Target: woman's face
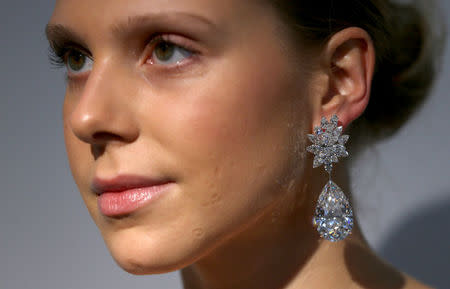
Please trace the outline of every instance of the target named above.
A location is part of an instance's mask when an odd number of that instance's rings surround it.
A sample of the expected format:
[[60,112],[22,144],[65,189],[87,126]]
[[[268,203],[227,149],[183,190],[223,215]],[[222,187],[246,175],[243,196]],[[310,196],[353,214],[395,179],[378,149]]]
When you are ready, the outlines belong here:
[[[299,63],[306,64],[298,52],[283,39],[282,25],[274,10],[260,1],[223,0],[141,0],[123,1],[101,0],[58,0],[50,22],[49,38],[70,47],[66,54],[68,81],[63,110],[64,134],[71,171],[89,212],[99,229],[115,261],[128,272],[138,274],[160,273],[176,270],[193,262],[249,225],[281,200],[287,200],[294,178],[298,181],[304,172],[304,151],[303,136],[310,129],[310,80]],[[144,205],[125,214],[106,201],[102,204],[92,186],[94,178],[110,180],[122,175],[136,175],[170,183],[160,195]]]

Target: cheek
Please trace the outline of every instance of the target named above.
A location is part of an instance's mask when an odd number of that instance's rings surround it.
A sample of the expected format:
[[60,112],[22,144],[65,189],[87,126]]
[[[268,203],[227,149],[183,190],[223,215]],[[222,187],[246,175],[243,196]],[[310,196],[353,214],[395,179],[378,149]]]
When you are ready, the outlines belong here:
[[216,176],[219,167],[226,171],[225,166],[232,170],[234,179],[244,179],[248,181],[248,177],[260,176],[262,170],[276,166],[292,147],[293,124],[302,112],[295,103],[301,96],[295,95],[296,91],[293,76],[287,73],[288,69],[282,65],[283,62],[275,60],[271,63],[262,64],[250,58],[243,62],[238,59],[231,63],[220,64],[215,73],[188,91],[187,98],[191,100],[188,106],[180,106],[175,108],[174,130],[184,137],[174,142],[179,146],[174,150],[181,153],[180,159],[190,158],[193,165],[192,171],[197,166],[210,166]]
[[[205,78],[189,81],[189,85],[171,88],[174,95],[169,98],[178,100],[160,105],[162,109],[157,112],[159,119],[168,114],[171,117],[152,130],[176,161],[179,177],[185,188],[185,207],[190,209],[185,215],[191,220],[187,223],[214,230],[232,231],[220,226],[229,225],[235,229],[257,211],[279,196],[280,187],[296,165],[292,156],[297,142],[295,131],[302,130],[302,95],[297,95],[301,81],[290,72],[286,60],[274,59],[270,62],[245,55],[241,58],[236,58],[217,64]],[[196,231],[200,235],[201,229]]]

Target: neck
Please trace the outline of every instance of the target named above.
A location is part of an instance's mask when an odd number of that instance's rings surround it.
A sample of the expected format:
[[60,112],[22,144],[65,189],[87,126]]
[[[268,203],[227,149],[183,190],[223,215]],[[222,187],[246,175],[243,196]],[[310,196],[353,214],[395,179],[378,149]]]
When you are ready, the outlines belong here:
[[[348,288],[352,282],[346,259],[346,250],[349,246],[368,247],[360,232],[358,225],[356,221],[352,233],[345,240],[337,242],[331,242],[321,239],[312,224],[312,219],[318,194],[328,180],[328,175],[315,169],[307,172],[299,183],[295,185],[295,193],[290,194],[269,208],[266,208],[259,218],[245,229],[217,246],[193,264],[181,270],[184,289],[238,289],[242,288],[251,289],[255,288],[278,289],[309,288],[332,288],[339,284],[338,288]],[[333,174],[332,180],[348,193],[349,181],[347,170],[338,167],[333,170],[345,172],[338,175]]]

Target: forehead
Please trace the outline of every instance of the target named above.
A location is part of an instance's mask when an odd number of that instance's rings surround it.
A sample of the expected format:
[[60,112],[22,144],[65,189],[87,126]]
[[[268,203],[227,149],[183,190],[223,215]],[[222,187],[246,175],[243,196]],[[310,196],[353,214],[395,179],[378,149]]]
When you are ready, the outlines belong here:
[[110,23],[120,19],[129,15],[138,15],[147,12],[156,14],[161,13],[183,12],[189,14],[197,14],[206,17],[210,17],[219,22],[225,20],[233,15],[245,13],[252,13],[255,8],[256,1],[250,0],[241,1],[235,0],[57,0],[53,14],[50,22],[64,23],[76,21],[88,25],[92,24],[101,25],[101,23]]
[[123,26],[129,29],[135,24],[143,26],[165,29],[167,23],[188,29],[194,29],[198,32],[207,30],[209,34],[228,34],[233,31],[241,33],[246,30],[256,29],[263,22],[271,22],[267,16],[273,17],[272,9],[267,9],[267,5],[260,5],[269,1],[264,0],[147,0],[57,0],[53,13],[49,22],[50,26],[59,25],[77,34],[77,39],[81,39],[90,46],[106,43],[111,39],[119,38],[117,32],[124,31]]

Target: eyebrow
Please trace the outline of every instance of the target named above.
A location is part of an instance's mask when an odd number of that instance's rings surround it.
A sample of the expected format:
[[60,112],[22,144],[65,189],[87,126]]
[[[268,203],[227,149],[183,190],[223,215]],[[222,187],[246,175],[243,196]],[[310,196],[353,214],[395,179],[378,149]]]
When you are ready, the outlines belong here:
[[87,47],[86,43],[83,41],[82,37],[75,32],[75,31],[70,28],[60,24],[47,24],[45,30],[45,34],[50,44],[50,47],[54,49],[61,47],[69,43],[76,43],[85,47]]
[[[181,22],[183,19],[193,21],[201,24],[207,27],[212,30],[218,31],[217,25],[205,17],[200,15],[183,12],[173,12],[171,13],[153,13],[141,15],[129,16],[126,21],[121,22],[112,24],[110,29],[113,33],[118,34],[125,34],[129,31],[138,28],[152,24],[158,25],[163,24],[169,23],[171,21]],[[165,28],[163,27],[157,27],[160,28]]]
[[[125,21],[111,24],[108,30],[113,35],[122,36],[126,35],[131,31],[137,30],[152,25],[159,29],[165,29],[167,24],[168,25],[173,22],[180,22],[183,18],[189,21],[190,20],[202,25],[198,27],[205,27],[215,33],[219,33],[219,29],[217,25],[205,17],[200,15],[183,12],[171,12],[169,13],[148,13],[141,15],[128,16]],[[61,24],[48,23],[45,28],[45,34],[52,48],[55,47],[62,46],[67,43],[76,43],[85,47],[87,47],[86,43],[80,35],[71,28]]]

